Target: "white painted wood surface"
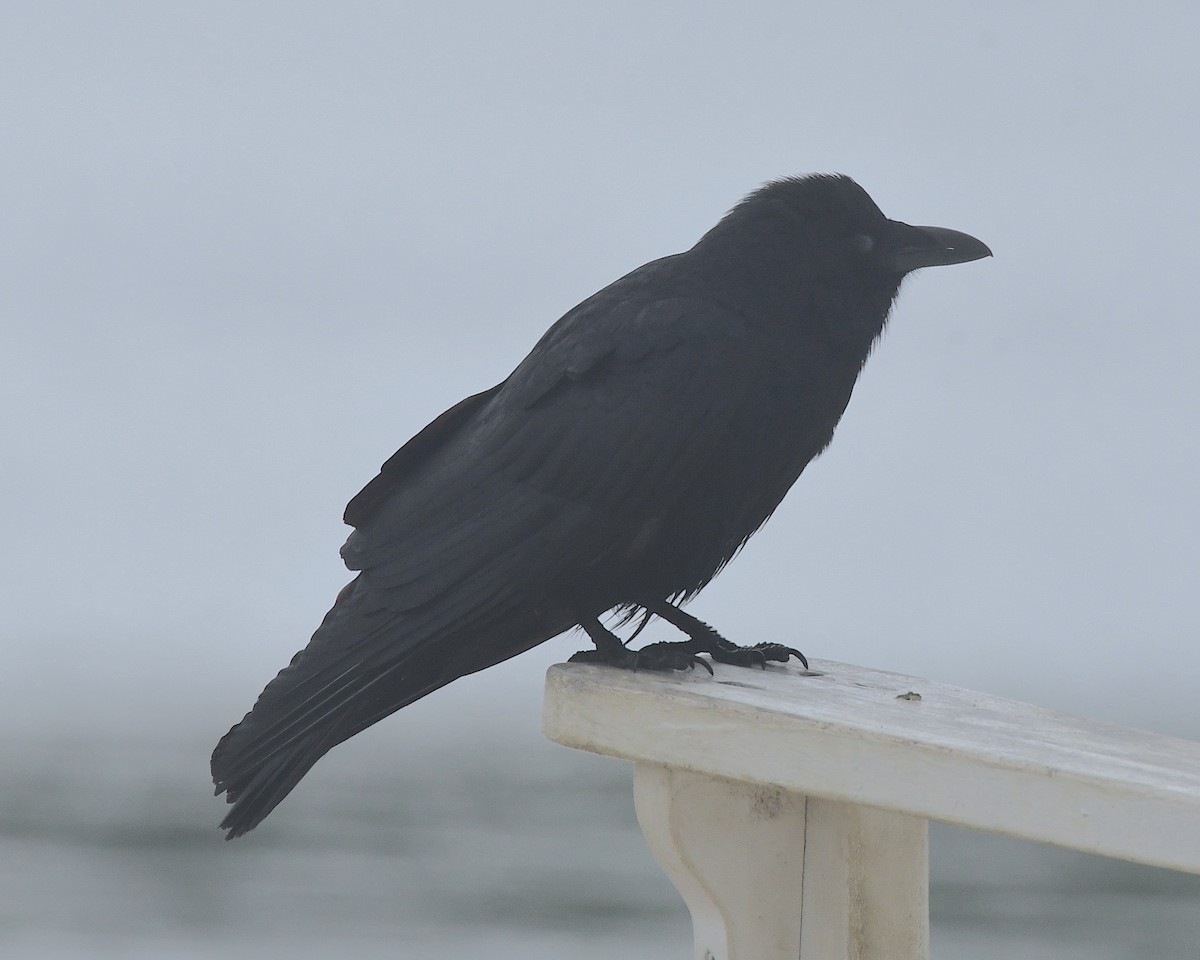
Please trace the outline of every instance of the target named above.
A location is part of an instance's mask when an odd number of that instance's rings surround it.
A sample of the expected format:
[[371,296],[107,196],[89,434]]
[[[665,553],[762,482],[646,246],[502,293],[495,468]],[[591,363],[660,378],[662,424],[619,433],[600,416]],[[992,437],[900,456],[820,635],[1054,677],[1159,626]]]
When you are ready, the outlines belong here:
[[810,674],[797,667],[774,666],[761,670],[716,665],[715,679],[702,671],[676,675],[635,673],[582,664],[557,664],[548,672],[543,727],[548,737],[569,746],[743,783],[777,787],[794,794],[883,809],[1183,871],[1200,873],[1200,743],[1103,724],[930,681],[842,664],[814,660]]
[[926,820],[882,810],[807,797],[772,786],[730,781],[655,764],[638,763],[634,788],[638,817],[653,853],[688,905],[693,920],[695,960],[796,960],[800,958],[871,960],[925,960],[928,956],[928,857]]

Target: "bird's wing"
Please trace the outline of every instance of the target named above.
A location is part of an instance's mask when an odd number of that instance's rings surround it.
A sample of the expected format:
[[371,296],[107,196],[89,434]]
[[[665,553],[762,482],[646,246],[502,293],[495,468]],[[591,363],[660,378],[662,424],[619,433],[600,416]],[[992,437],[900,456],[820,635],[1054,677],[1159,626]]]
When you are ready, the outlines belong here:
[[404,483],[426,459],[447,443],[469,422],[504,384],[500,384],[490,389],[473,395],[459,402],[439,416],[419,432],[381,466],[380,473],[361,490],[347,505],[343,519],[350,526],[358,527],[367,523],[393,490]]
[[[463,403],[475,404],[454,434],[424,458],[395,457],[406,469],[393,471],[385,494],[372,514],[348,540],[342,552],[349,568],[361,571],[388,610],[407,611],[428,603],[455,585],[476,578],[532,587],[568,566],[585,570],[615,548],[621,533],[635,531],[689,488],[689,479],[725,445],[746,393],[752,389],[735,354],[747,347],[739,318],[715,304],[683,298],[615,304],[593,298],[557,324],[502,386]],[[456,407],[441,418],[454,418]]]

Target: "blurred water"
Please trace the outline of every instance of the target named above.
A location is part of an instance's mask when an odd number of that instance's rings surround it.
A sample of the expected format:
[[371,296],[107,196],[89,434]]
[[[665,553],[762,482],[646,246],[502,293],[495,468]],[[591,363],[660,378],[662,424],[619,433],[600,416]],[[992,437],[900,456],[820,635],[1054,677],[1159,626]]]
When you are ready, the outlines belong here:
[[[512,958],[686,958],[690,949],[690,925],[682,903],[652,861],[639,834],[632,807],[630,765],[531,741],[495,739],[451,746],[405,742],[384,733],[328,758],[269,822],[242,841],[224,844],[214,826],[222,808],[207,786],[207,743],[50,742],[0,744],[0,957],[50,960],[73,958],[328,957]],[[1200,958],[1200,879],[946,828],[933,834],[934,956],[944,959]]]

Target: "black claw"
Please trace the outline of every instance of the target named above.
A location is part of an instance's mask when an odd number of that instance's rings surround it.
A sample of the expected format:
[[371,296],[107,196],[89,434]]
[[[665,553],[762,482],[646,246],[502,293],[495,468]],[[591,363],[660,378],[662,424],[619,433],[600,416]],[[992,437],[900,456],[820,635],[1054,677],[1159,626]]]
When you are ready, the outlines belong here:
[[570,658],[570,662],[580,662],[606,665],[621,669],[661,671],[678,670],[693,670],[698,663],[712,675],[714,670],[707,661],[697,656],[687,647],[691,645],[685,642],[676,644],[668,643],[653,644],[636,651],[625,648],[615,649],[610,648],[579,651]]
[[766,660],[772,660],[786,663],[790,657],[795,656],[807,670],[809,665],[805,656],[797,649],[776,643],[760,643],[751,648],[761,652]]
[[709,663],[696,655],[694,644],[690,641],[673,643],[663,642],[648,645],[637,651],[637,669],[670,670],[693,669],[698,663],[712,675],[713,671]]
[[738,666],[758,666],[765,669],[767,658],[764,652],[752,647],[736,647],[732,649],[725,649],[715,648],[709,651],[711,657],[718,662]]

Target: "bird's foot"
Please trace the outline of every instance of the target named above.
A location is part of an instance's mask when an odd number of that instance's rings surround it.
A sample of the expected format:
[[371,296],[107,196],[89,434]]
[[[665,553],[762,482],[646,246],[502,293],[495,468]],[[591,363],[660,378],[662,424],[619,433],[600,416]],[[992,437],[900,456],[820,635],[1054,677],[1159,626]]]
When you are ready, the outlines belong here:
[[794,655],[808,669],[807,659],[799,650],[782,644],[767,642],[749,646],[740,646],[729,641],[713,628],[675,606],[662,601],[641,603],[648,611],[662,618],[687,634],[690,639],[688,643],[693,653],[707,653],[715,661],[736,666],[758,666],[764,668],[769,661],[786,662]]
[[570,662],[580,662],[606,665],[622,669],[663,671],[693,669],[698,664],[713,675],[713,670],[709,663],[696,655],[692,640],[673,643],[654,643],[635,651],[623,646],[614,647],[607,645],[601,648],[579,651],[570,658]]
[[808,670],[808,662],[802,652],[797,649],[777,643],[767,642],[757,644],[753,646],[740,646],[721,638],[724,642],[706,650],[715,661],[740,666],[758,666],[764,668],[768,661],[786,662],[794,655]]
[[712,675],[713,670],[709,662],[698,655],[706,653],[716,662],[739,666],[757,666],[763,668],[771,661],[786,663],[793,655],[808,669],[807,659],[799,650],[781,644],[768,642],[745,647],[734,644],[708,625],[673,606],[663,603],[641,605],[686,632],[689,638],[685,641],[652,643],[638,650],[631,650],[594,618],[585,618],[579,621],[595,644],[597,649],[580,651],[571,657],[570,661],[606,665],[629,670],[649,670],[660,671],[694,669],[697,663]]

